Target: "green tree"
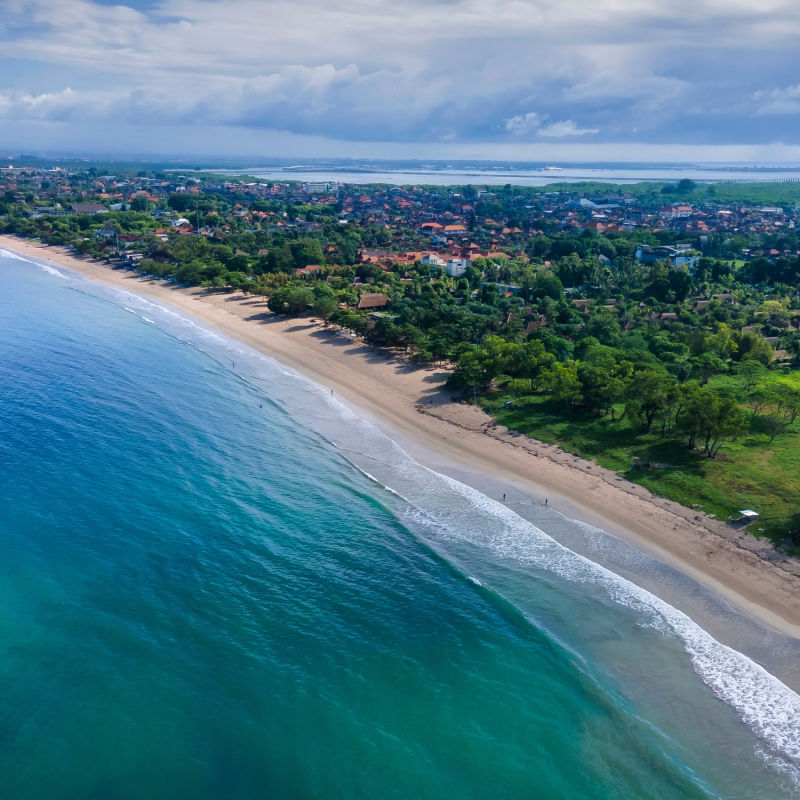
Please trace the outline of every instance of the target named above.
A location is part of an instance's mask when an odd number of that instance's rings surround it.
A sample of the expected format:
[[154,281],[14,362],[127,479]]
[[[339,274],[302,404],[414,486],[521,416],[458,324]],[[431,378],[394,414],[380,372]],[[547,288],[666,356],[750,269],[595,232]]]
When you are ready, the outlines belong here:
[[766,374],[766,370],[763,364],[756,360],[747,360],[738,365],[736,372],[743,380],[746,393],[751,392]]
[[769,406],[773,404],[777,404],[777,398],[776,394],[771,388],[754,386],[747,394],[747,402],[751,409],[753,417],[757,417]]
[[689,436],[688,446],[693,449],[698,440],[702,439],[704,453],[711,459],[716,458],[723,443],[742,432],[746,426],[746,420],[743,412],[734,398],[723,398],[716,392],[706,387],[693,387],[687,395],[685,404],[677,423]]
[[314,238],[301,238],[289,245],[293,261],[295,268],[301,268],[313,264],[324,264],[324,258],[320,241]]
[[619,358],[618,351],[600,346],[587,352],[585,358],[579,365],[579,373],[584,401],[589,409],[603,409],[606,415],[611,414],[612,420],[616,419],[615,412],[615,404],[621,402],[624,398],[634,371],[633,362]]
[[184,193],[174,193],[169,196],[167,202],[169,207],[179,213],[183,213],[193,209],[196,207],[196,202],[193,195]]
[[725,323],[719,323],[716,332],[705,339],[705,350],[713,353],[718,356],[721,360],[725,361],[731,358],[738,350],[738,346],[734,338],[730,327]]
[[616,345],[620,338],[621,330],[616,316],[605,311],[602,311],[592,314],[584,329],[584,333],[597,339],[601,344],[608,345]]
[[763,420],[762,425],[765,433],[768,435],[770,443],[779,435],[784,434],[788,428],[789,424],[788,420],[781,416],[777,415],[768,415]]
[[790,424],[794,422],[800,412],[800,391],[788,385],[782,384],[774,389],[774,394],[777,405],[777,412],[781,414],[788,420]]
[[554,356],[548,352],[543,343],[538,340],[528,340],[522,347],[522,362],[516,374],[520,377],[526,378],[530,381],[531,389],[534,389],[534,383],[541,373],[543,369],[554,361]]
[[478,388],[488,385],[492,377],[486,366],[486,361],[478,351],[477,347],[463,353],[458,360],[456,368],[449,377],[447,383],[448,387],[461,390],[470,390],[477,392]]
[[706,432],[704,447],[706,455],[712,459],[716,458],[722,445],[726,440],[738,436],[746,427],[746,420],[744,414],[734,398],[716,398],[712,408],[712,417],[711,422]]
[[628,384],[626,396],[626,412],[643,427],[645,432],[650,430],[656,417],[669,402],[671,389],[673,382],[666,374],[654,369],[644,369],[635,373]]
[[563,285],[557,276],[549,271],[537,273],[534,286],[535,294],[537,298],[542,297],[548,297],[557,300],[563,298]]
[[337,310],[338,305],[335,299],[332,295],[322,295],[317,298],[313,305],[313,313],[323,319],[327,326],[330,316]]
[[310,305],[314,302],[314,296],[310,289],[298,286],[289,286],[275,291],[269,298],[267,305],[274,313],[284,315],[296,315],[307,310]]
[[542,378],[544,384],[548,389],[554,400],[562,404],[567,412],[575,405],[580,404],[583,399],[580,379],[578,373],[578,362],[569,358],[566,362],[555,362],[543,373]]
[[739,343],[739,354],[743,362],[757,362],[767,367],[772,361],[774,357],[774,352],[766,339],[752,332],[745,332],[741,337]]
[[725,372],[727,368],[725,362],[713,352],[706,352],[695,358],[691,359],[691,363],[693,376],[700,380],[701,385],[705,385],[711,376]]

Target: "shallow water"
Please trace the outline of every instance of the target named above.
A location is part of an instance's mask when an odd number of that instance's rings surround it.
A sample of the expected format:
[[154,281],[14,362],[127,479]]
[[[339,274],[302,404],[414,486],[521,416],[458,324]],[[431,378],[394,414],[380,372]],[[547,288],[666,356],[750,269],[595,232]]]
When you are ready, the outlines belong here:
[[800,698],[753,662],[720,644],[675,608],[548,536],[590,549],[609,539],[549,512],[531,522],[466,485],[415,464],[392,442],[313,385],[271,361],[144,299],[0,255],[0,549],[0,636],[3,702],[0,706],[0,792],[14,798],[466,796],[774,798],[796,796]]
[[596,182],[623,186],[647,181],[674,182],[685,179],[708,184],[722,182],[753,183],[786,181],[795,182],[800,180],[800,166],[791,163],[778,165],[736,164],[644,164],[564,163],[559,166],[516,162],[466,162],[392,163],[383,161],[365,162],[333,160],[316,161],[288,166],[282,163],[234,169],[208,169],[212,173],[244,174],[271,181],[338,182],[346,184],[427,185],[484,185],[545,186],[556,183]]

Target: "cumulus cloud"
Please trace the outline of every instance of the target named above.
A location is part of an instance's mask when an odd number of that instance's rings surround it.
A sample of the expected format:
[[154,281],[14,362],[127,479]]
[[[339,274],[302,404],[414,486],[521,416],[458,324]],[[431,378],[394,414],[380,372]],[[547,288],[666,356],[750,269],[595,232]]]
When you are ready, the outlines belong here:
[[518,135],[526,134],[538,128],[542,123],[542,118],[535,112],[529,112],[523,115],[516,115],[505,120],[505,130]]
[[506,119],[504,123],[505,130],[518,136],[534,133],[539,136],[558,138],[574,136],[581,136],[600,133],[598,128],[581,128],[571,120],[556,121],[546,125],[547,117],[534,112],[514,116]]
[[762,0],[756,9],[745,0],[679,0],[664,9],[642,0],[453,0],[446,2],[353,0],[343,5],[315,0],[155,0],[133,6],[88,0],[5,0],[0,25],[0,115],[7,119],[116,125],[146,123],[185,126],[187,131],[219,126],[366,142],[518,142],[524,139],[658,142],[772,141],[777,134],[786,140],[797,134],[763,119],[800,113],[795,40],[800,32],[800,4],[783,0]]
[[755,99],[761,103],[758,109],[758,115],[793,115],[800,114],[800,83],[786,87],[773,89],[769,91],[760,91],[755,93]]
[[16,93],[0,94],[0,118],[17,118],[41,120],[62,120],[69,119],[76,111],[80,117],[88,98],[67,87],[61,92],[32,94],[20,92]]
[[573,136],[583,136],[591,134],[597,134],[600,130],[596,128],[579,128],[571,119],[554,123],[537,131],[539,136],[552,137],[557,138]]

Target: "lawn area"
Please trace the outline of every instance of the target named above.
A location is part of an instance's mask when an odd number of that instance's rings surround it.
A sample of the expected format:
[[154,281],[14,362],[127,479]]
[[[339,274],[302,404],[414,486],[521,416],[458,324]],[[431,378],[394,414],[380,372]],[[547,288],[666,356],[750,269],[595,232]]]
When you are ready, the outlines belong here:
[[624,195],[633,195],[637,198],[650,201],[703,203],[711,201],[722,203],[748,203],[768,205],[791,206],[800,201],[800,184],[791,182],[733,183],[697,184],[688,192],[677,191],[676,183],[644,182],[622,186],[615,184],[588,181],[579,183],[561,184],[550,184],[537,189],[542,192],[552,191],[615,194]]
[[[748,527],[749,532],[767,536],[778,544],[789,529],[796,527],[800,509],[800,418],[770,443],[768,435],[760,431],[760,419],[754,420],[749,430],[736,440],[725,443],[718,458],[712,461],[697,451],[688,451],[684,435],[676,434],[662,439],[657,432],[643,433],[630,425],[627,419],[612,421],[610,417],[577,411],[568,416],[545,395],[530,394],[512,395],[500,386],[489,391],[478,401],[500,424],[594,461],[657,494],[690,507],[695,505],[720,519],[737,518],[740,509],[751,508],[760,513],[760,518]],[[800,389],[800,375],[771,372],[764,380],[768,383],[786,383]]]

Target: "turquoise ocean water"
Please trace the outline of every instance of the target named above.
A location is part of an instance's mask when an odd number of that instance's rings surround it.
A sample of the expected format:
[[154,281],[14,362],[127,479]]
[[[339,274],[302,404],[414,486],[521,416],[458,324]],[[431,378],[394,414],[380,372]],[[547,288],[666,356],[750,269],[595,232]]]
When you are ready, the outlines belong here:
[[[779,798],[800,796],[800,697],[752,661],[716,641],[681,612],[550,538],[546,521],[535,525],[473,489],[413,463],[397,446],[317,387],[271,361],[146,300],[0,253],[0,797],[7,798],[354,798]],[[580,526],[551,517],[555,529],[579,536]]]

